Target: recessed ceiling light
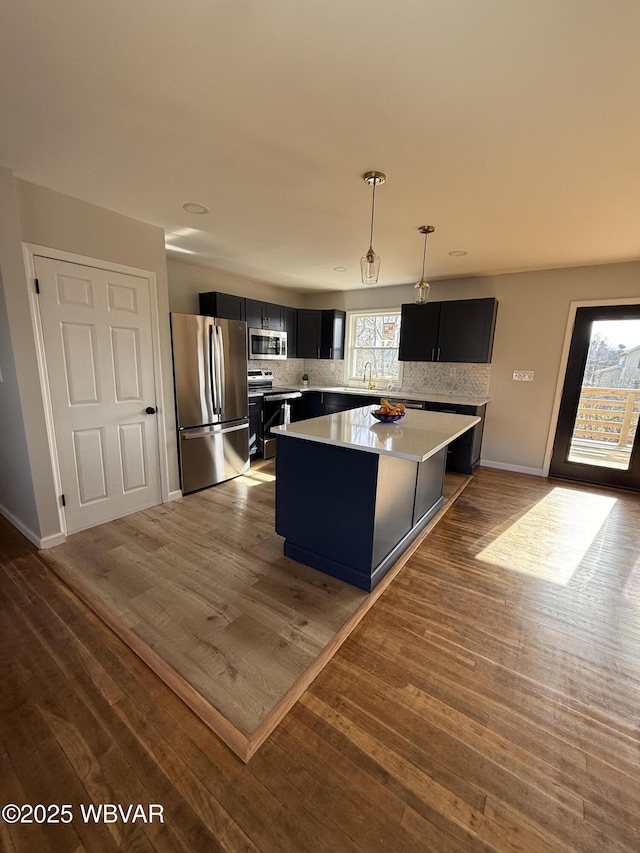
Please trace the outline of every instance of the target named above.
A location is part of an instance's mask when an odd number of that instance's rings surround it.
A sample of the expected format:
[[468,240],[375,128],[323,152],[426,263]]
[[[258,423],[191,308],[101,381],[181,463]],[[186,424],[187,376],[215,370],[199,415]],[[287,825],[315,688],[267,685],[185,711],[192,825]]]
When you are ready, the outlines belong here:
[[450,252],[449,251],[449,255],[455,257],[459,257],[464,256],[468,254],[468,252],[463,250],[455,250]]
[[334,267],[333,270],[337,272],[343,272],[347,271],[347,269],[346,267],[342,267],[338,266],[340,267]]
[[207,214],[209,212],[209,208],[199,204],[195,203],[185,203],[182,208],[189,213],[199,215]]

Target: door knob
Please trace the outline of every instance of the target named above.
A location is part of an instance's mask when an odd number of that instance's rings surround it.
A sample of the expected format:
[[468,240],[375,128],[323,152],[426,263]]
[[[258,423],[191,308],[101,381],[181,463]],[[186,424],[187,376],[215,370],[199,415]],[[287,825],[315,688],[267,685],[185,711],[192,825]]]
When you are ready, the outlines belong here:
[[155,414],[157,412],[157,408],[155,407],[149,406],[145,408],[145,413],[149,415]]

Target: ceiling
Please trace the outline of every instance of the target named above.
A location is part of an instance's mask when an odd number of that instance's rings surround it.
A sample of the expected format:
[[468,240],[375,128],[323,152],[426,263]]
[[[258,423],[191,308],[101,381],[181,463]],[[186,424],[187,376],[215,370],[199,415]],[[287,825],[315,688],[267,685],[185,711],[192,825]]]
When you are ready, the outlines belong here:
[[[165,228],[170,255],[302,291],[361,289],[359,260],[369,244],[371,190],[361,178],[368,169],[385,171],[388,181],[377,189],[374,246],[382,259],[379,286],[417,281],[421,272],[423,241],[417,227],[431,223],[437,230],[429,239],[427,277],[431,279],[633,260],[640,255],[640,3],[636,0],[330,0],[115,0],[99,3],[71,0],[3,0],[0,13],[0,163],[14,170],[15,176]],[[199,217],[182,210],[187,201],[205,205],[211,212]]]

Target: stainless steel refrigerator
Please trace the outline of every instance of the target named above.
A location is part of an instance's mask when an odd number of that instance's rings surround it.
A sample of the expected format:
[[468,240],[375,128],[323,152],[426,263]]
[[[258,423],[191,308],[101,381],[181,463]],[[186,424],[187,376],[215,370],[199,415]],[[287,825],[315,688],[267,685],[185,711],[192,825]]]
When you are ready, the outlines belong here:
[[194,315],[171,313],[171,325],[181,485],[184,494],[213,485],[241,474],[249,469],[249,439],[247,365],[247,327],[245,322]]

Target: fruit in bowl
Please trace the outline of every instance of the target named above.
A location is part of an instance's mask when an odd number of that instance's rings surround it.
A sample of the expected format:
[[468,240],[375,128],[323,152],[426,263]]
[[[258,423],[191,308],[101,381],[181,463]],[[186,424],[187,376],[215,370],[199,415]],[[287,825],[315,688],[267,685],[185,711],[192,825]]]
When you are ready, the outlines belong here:
[[403,403],[391,404],[386,398],[382,398],[380,408],[371,411],[371,413],[375,418],[384,423],[394,423],[402,419],[405,415],[405,407]]

